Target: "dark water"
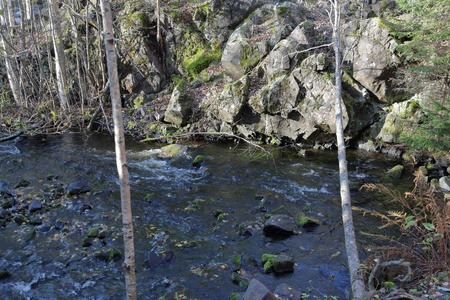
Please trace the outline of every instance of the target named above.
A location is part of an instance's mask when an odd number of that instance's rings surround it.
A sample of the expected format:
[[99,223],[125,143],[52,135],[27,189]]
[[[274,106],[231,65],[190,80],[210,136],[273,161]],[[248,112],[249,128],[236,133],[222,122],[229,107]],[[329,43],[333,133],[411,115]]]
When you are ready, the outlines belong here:
[[[159,157],[159,145],[128,142],[128,160],[130,172],[135,235],[138,299],[158,299],[163,295],[189,299],[227,299],[234,292],[245,292],[244,288],[230,281],[233,268],[231,257],[238,254],[255,259],[259,264],[249,272],[273,291],[279,283],[286,283],[298,290],[316,295],[330,295],[344,299],[349,286],[342,228],[340,224],[340,202],[338,184],[338,167],[334,153],[316,151],[303,158],[292,153],[278,153],[274,163],[270,158],[259,158],[245,147],[236,147],[232,144],[192,143],[190,157],[171,161]],[[0,294],[2,299],[124,299],[124,285],[120,259],[107,262],[97,258],[95,252],[113,247],[122,248],[120,202],[112,137],[107,136],[69,134],[61,136],[32,139],[20,139],[0,144],[0,182],[6,183],[21,205],[34,199],[43,199],[43,189],[54,184],[65,186],[72,181],[84,181],[93,188],[91,192],[77,197],[61,197],[50,203],[62,203],[60,207],[36,213],[43,221],[42,225],[18,225],[12,221],[0,230],[0,270],[9,270],[13,276],[0,281]],[[282,206],[293,216],[300,212],[319,220],[323,224],[311,230],[299,228],[300,234],[281,240],[260,235],[245,237],[239,235],[239,224],[248,221],[264,221],[264,215]],[[384,156],[352,151],[349,156],[350,178],[355,188],[365,182],[381,182],[399,187],[411,180],[406,176],[397,182],[382,175],[397,162]],[[379,233],[377,220],[355,213],[355,219],[362,258],[370,254],[373,247],[382,243],[369,234]],[[264,253],[277,254],[283,253],[293,257],[296,263],[294,273],[279,276],[264,273],[260,258]],[[380,197],[354,189],[352,199],[357,205],[369,208],[382,209]],[[174,257],[170,262],[149,268],[144,265],[150,252],[174,251]],[[92,247],[83,247],[82,243],[89,229],[97,226],[108,232],[103,244],[97,239]],[[211,158],[199,168],[192,167],[192,160],[198,153]],[[11,189],[22,177],[31,182],[28,187]],[[37,235],[31,241],[25,242],[25,234],[35,227]],[[225,212],[223,220],[216,220],[214,212],[217,208]],[[46,179],[49,174],[57,176],[53,182]],[[192,241],[196,242],[192,248],[182,246]],[[265,212],[259,209],[263,198]]]

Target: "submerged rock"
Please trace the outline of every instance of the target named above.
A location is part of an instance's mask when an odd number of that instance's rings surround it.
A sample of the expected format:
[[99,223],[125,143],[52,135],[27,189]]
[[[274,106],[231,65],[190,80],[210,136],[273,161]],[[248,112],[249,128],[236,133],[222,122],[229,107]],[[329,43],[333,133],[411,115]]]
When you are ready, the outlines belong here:
[[71,183],[67,188],[67,193],[70,195],[77,195],[83,193],[89,192],[92,188],[83,182],[79,181],[78,181]]
[[2,270],[4,271],[0,271],[0,280],[7,278],[12,276],[11,272],[10,272],[7,270]]
[[26,187],[27,186],[31,183],[30,182],[24,179],[22,179],[17,183],[15,184],[14,188]]
[[276,299],[269,289],[258,280],[256,279],[252,279],[243,297],[244,300],[274,300]]
[[275,290],[274,293],[275,294],[282,299],[297,300],[303,299],[302,298],[302,293],[292,288],[287,284],[285,283],[281,283],[283,284],[278,285]]
[[293,235],[294,233],[295,224],[293,218],[289,216],[279,214],[281,215],[277,215],[271,216],[264,226],[264,232],[265,234],[276,235],[284,236]]
[[185,155],[186,155],[187,151],[188,151],[188,147],[183,145],[177,144],[170,144],[172,145],[168,145],[161,148],[161,152],[160,156],[164,158],[170,158],[179,157]]
[[148,258],[145,262],[145,265],[149,267],[151,267],[162,264],[162,263],[169,262],[174,256],[174,252],[172,251],[163,251],[165,252],[151,253],[149,254]]

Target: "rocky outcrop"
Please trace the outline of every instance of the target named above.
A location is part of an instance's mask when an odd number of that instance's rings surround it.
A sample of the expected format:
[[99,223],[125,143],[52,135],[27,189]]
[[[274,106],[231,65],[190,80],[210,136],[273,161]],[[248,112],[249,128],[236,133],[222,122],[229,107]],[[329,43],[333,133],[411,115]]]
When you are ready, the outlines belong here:
[[[278,42],[287,37],[301,20],[302,16],[302,7],[291,2],[285,2],[277,5],[271,4],[267,4],[258,9],[242,24],[232,33],[226,44],[221,61],[227,75],[237,80],[251,70]],[[289,42],[298,44],[299,42],[292,38]],[[294,36],[301,40],[300,32]],[[291,49],[294,49],[295,45],[290,45]]]
[[400,62],[399,58],[395,55],[395,48],[398,44],[389,34],[389,30],[382,20],[375,18],[365,20],[349,22],[343,26],[341,38],[343,45],[343,49],[342,53],[345,53],[343,60],[351,71],[353,78],[378,97],[380,101],[391,103],[397,100],[400,95],[395,91],[395,87],[389,79],[393,77],[396,70]]
[[145,11],[143,3],[133,2],[127,2],[117,19],[119,23],[121,38],[118,47],[122,57],[121,64],[122,87],[129,93],[138,93],[142,91],[147,94],[153,93],[161,91],[166,84],[168,78],[164,68],[163,56],[156,40],[156,35],[149,34],[148,29],[152,23],[156,23],[154,19],[149,19],[149,15]]

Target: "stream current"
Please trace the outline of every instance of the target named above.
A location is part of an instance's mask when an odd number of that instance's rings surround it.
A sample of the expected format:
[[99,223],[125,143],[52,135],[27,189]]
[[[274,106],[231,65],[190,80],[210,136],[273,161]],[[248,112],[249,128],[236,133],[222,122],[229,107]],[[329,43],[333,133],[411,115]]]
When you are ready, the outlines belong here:
[[[276,152],[275,159],[259,157],[243,145],[201,142],[190,144],[189,156],[170,160],[159,157],[161,144],[142,144],[127,140],[127,157],[129,168],[134,222],[138,299],[158,299],[164,295],[169,299],[228,299],[232,292],[243,293],[246,289],[231,281],[231,275],[235,267],[232,257],[242,256],[242,269],[274,291],[277,285],[284,283],[297,290],[319,296],[330,295],[344,299],[349,289],[349,282],[340,212],[339,179],[336,155],[333,151],[313,151],[304,157],[291,152]],[[120,198],[112,137],[98,134],[84,135],[74,134],[41,138],[20,138],[0,144],[0,181],[16,198],[16,207],[39,198],[45,208],[32,214],[40,219],[42,224],[17,224],[13,220],[0,229],[0,271],[8,270],[13,276],[0,280],[0,299],[124,299],[125,289],[121,266],[122,258],[109,261],[101,260],[96,253],[115,247],[123,252],[121,229]],[[381,197],[358,190],[363,182],[379,182],[399,187],[412,181],[410,175],[397,180],[384,176],[385,172],[399,162],[386,156],[351,150],[348,154],[350,179],[352,186],[352,200],[356,205],[371,209],[383,209]],[[311,228],[298,227],[298,234],[282,239],[267,237],[257,230],[252,237],[239,234],[239,224],[264,222],[266,215],[278,210],[293,216],[302,213],[318,221],[321,225]],[[370,234],[379,234],[379,220],[354,212],[359,249],[363,260],[380,241]],[[260,258],[266,253],[290,255],[295,261],[294,272],[280,275],[264,272]],[[93,188],[89,193],[76,196],[63,196],[50,201],[44,191],[58,185],[65,188],[69,183],[80,180]],[[169,261],[151,267],[148,263],[149,254],[172,250],[174,257]],[[98,226],[107,237],[93,239],[91,247],[82,247],[88,231]],[[193,167],[192,160],[200,154],[209,158],[199,167]],[[27,187],[12,188],[21,178],[31,182]],[[37,231],[31,241],[24,238],[33,228]]]

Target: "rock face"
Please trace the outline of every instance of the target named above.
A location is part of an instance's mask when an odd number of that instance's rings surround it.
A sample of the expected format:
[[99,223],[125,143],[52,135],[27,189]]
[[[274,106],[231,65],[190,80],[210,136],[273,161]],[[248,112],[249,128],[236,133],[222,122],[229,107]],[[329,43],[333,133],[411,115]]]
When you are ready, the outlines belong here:
[[145,93],[150,93],[159,92],[167,82],[167,76],[164,68],[164,64],[155,35],[150,35],[148,29],[150,24],[156,21],[149,19],[145,12],[144,3],[132,2],[127,2],[118,19],[120,23],[121,43],[118,44],[119,49],[123,56],[121,68],[122,84],[123,88],[129,93],[138,93],[142,91]]
[[[237,80],[249,71],[281,40],[287,37],[301,20],[303,14],[301,13],[302,7],[292,2],[284,2],[278,5],[268,4],[258,9],[243,23],[234,31],[228,40],[222,56],[222,64],[227,75]],[[300,43],[293,38],[286,42],[287,46],[290,42],[290,46],[284,50],[293,49]],[[279,60],[281,51],[273,55],[272,62]],[[261,39],[261,33],[268,32],[272,33],[268,38]],[[289,58],[283,61],[287,70],[290,66]],[[304,38],[299,34],[294,36],[299,39]],[[278,62],[274,66],[279,67]]]
[[446,192],[450,192],[450,177],[448,176],[444,177],[441,177],[439,180],[439,184],[442,190]]
[[352,70],[354,78],[371,92],[377,96],[379,100],[386,102],[391,102],[395,101],[397,96],[389,79],[393,77],[394,73],[400,62],[399,58],[395,54],[395,47],[399,44],[389,35],[389,31],[383,21],[377,18],[367,19],[368,20],[350,22],[344,25],[341,38],[344,46],[343,53],[349,53],[342,59]]

